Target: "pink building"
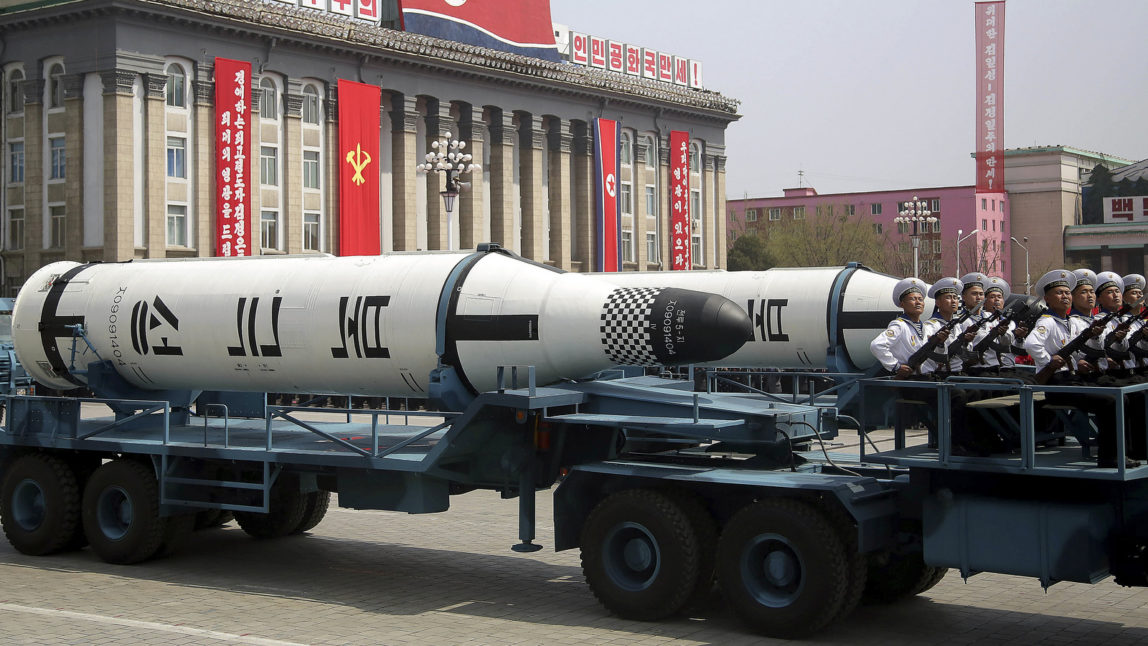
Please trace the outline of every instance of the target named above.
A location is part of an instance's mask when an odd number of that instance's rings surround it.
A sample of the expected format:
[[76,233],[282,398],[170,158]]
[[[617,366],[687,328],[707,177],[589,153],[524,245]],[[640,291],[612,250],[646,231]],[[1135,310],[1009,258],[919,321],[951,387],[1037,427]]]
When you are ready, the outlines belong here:
[[[975,194],[973,185],[963,186],[830,194],[819,194],[811,187],[784,189],[784,197],[727,199],[729,246],[741,235],[765,230],[786,220],[841,214],[862,220],[872,226],[875,235],[882,236],[893,246],[898,266],[906,275],[912,272],[911,225],[894,222],[903,203],[916,197],[928,204],[937,222],[919,227],[919,278],[930,281],[957,273],[958,234],[960,238],[960,272],[965,273],[976,270],[1008,278],[1011,274],[1010,211],[1007,193]],[[874,259],[857,258],[863,264]],[[1024,285],[1017,285],[1017,291],[1023,291]]]

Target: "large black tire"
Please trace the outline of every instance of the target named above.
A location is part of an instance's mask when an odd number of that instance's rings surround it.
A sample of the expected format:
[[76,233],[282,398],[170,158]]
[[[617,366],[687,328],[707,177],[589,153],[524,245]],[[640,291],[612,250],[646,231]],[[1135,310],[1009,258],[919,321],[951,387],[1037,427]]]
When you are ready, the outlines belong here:
[[689,492],[677,492],[674,497],[687,517],[698,542],[698,570],[693,589],[683,607],[687,610],[696,609],[705,609],[715,588],[715,576],[716,554],[719,532],[717,523],[701,498]]
[[94,553],[106,562],[121,564],[139,563],[155,555],[163,540],[166,523],[159,515],[159,490],[154,471],[150,466],[130,459],[118,459],[101,465],[91,476],[83,494],[82,515],[85,534]]
[[191,512],[167,517],[162,519],[164,527],[161,543],[155,554],[156,559],[172,555],[186,544],[195,528],[197,513]]
[[907,597],[919,594],[935,586],[947,572],[947,568],[935,568],[924,563],[922,552],[912,552],[902,553],[892,552],[872,556],[869,561],[868,570],[868,581],[864,594],[864,600],[868,603],[891,603]]
[[869,557],[858,550],[858,532],[854,519],[843,509],[830,501],[821,507],[833,521],[841,537],[846,552],[847,566],[843,574],[846,580],[846,589],[842,604],[837,614],[829,623],[834,623],[847,617],[855,610],[862,600],[868,579]]
[[[102,463],[98,456],[75,456],[68,461],[75,476],[81,500],[83,492],[91,476]],[[82,526],[82,522],[79,522],[71,540],[64,548],[65,551],[73,551],[82,549],[88,545],[88,541]]]
[[24,554],[35,556],[52,554],[69,548],[80,531],[80,489],[73,471],[67,462],[55,456],[41,453],[31,453],[19,457],[9,463],[0,486],[0,517],[5,535],[14,548]]
[[295,534],[301,534],[309,531],[317,526],[324,518],[329,508],[330,500],[330,492],[324,491],[318,491],[305,494],[305,507],[302,520],[299,525],[290,533]]
[[263,539],[279,538],[293,533],[303,522],[307,499],[299,490],[297,481],[290,478],[281,478],[271,489],[268,513],[234,511],[235,519],[242,530],[254,538]]
[[672,615],[683,607],[697,586],[700,557],[699,542],[689,517],[674,497],[654,490],[634,489],[612,494],[597,505],[586,520],[581,537],[581,562],[586,581],[597,599],[610,611],[623,618],[650,621]]
[[759,501],[740,510],[728,522],[719,541],[717,557],[717,579],[727,601],[744,622],[755,630],[767,636],[786,639],[802,637],[822,629],[837,617],[847,592],[847,581],[840,575],[848,569],[846,550],[838,530],[823,512],[807,504],[791,499],[777,498]]

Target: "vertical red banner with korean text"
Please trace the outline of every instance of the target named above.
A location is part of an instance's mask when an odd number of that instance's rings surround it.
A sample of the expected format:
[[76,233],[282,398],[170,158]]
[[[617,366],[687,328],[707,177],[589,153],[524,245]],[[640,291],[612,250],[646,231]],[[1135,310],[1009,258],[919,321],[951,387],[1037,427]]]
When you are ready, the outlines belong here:
[[216,237],[215,252],[217,256],[251,256],[250,171],[249,144],[251,140],[251,63],[221,58],[215,58],[216,178]]
[[1004,115],[1004,55],[1005,1],[975,3],[977,74],[977,142],[976,155],[977,169],[976,192],[1004,192],[1004,141],[1003,137]]
[[691,268],[691,234],[690,201],[689,133],[684,131],[670,131],[670,180],[669,185],[671,249],[672,270],[687,270]]
[[379,173],[380,87],[339,79],[338,84],[339,175],[340,179],[339,206],[339,255],[378,255],[380,251]]
[[594,122],[595,195],[596,199],[596,230],[597,256],[595,262],[595,270],[602,272],[613,272],[621,270],[620,244],[621,228],[620,211],[618,207],[618,181],[619,155],[618,124],[614,120],[598,118]]

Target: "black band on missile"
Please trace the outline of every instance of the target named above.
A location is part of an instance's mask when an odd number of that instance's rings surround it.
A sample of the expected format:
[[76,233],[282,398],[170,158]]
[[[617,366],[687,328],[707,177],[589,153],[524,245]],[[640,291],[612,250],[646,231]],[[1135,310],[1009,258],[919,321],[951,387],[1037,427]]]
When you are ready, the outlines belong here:
[[456,375],[469,392],[477,394],[477,390],[467,376],[458,355],[456,341],[456,328],[459,317],[455,314],[462,288],[470,272],[485,255],[476,253],[466,258],[461,262],[466,264],[453,282],[449,282],[442,288],[450,291],[445,312],[441,319],[445,328],[443,332],[444,344],[443,350],[440,356],[440,363],[453,367]]
[[453,341],[533,341],[539,339],[538,333],[539,315],[508,315],[478,316],[456,315],[451,321],[451,337]]
[[839,313],[839,328],[843,330],[858,329],[868,330],[872,329],[875,333],[888,326],[889,322],[901,315],[901,311],[848,311]]
[[53,282],[45,299],[38,329],[40,333],[44,353],[54,374],[78,386],[85,385],[70,373],[67,366],[63,360],[56,341],[60,337],[73,337],[75,332],[68,326],[83,325],[86,320],[81,316],[60,316],[56,311],[67,285],[75,276],[92,266],[92,262],[75,267],[56,278]]

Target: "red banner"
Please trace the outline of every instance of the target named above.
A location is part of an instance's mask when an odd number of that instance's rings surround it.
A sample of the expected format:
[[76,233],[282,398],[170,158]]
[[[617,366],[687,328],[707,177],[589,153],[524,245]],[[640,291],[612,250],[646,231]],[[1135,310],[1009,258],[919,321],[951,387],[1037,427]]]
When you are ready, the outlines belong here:
[[378,255],[380,251],[379,171],[380,105],[380,87],[339,79],[338,84],[339,175],[340,179],[339,203],[340,255]]
[[620,246],[621,223],[618,205],[618,177],[619,157],[618,124],[613,120],[599,118],[594,121],[594,138],[596,213],[597,247],[596,271],[612,272],[621,270]]
[[691,254],[690,185],[689,148],[689,133],[684,131],[670,131],[670,196],[671,214],[670,221],[672,270],[688,270],[692,267]]
[[1004,188],[1004,143],[1003,136],[1004,114],[1004,47],[1005,1],[975,2],[977,74],[977,146],[976,151],[977,169],[976,192],[1002,192]]
[[250,177],[251,108],[250,104],[251,84],[251,63],[216,57],[215,62],[216,173],[216,256],[247,256],[251,254]]

